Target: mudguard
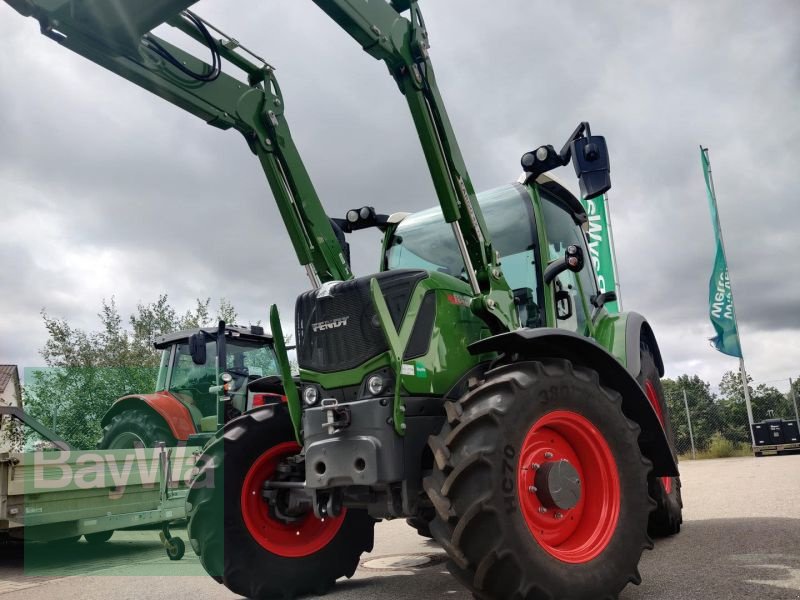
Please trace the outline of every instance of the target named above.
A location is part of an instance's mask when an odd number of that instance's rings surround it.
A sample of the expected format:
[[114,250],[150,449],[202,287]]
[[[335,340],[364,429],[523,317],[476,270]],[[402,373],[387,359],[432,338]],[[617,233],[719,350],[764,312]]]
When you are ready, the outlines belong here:
[[[678,470],[663,429],[648,399],[632,374],[612,355],[595,341],[573,332],[550,328],[522,329],[486,338],[470,345],[469,349],[474,355],[495,352],[507,355],[519,354],[527,358],[545,357],[566,359],[597,371],[603,384],[618,391],[622,396],[622,409],[625,416],[640,425],[642,432],[638,441],[642,452],[653,464],[653,473],[658,476],[679,476]],[[638,361],[639,347],[637,342],[635,355]]]
[[158,414],[162,418],[178,441],[184,441],[197,431],[191,414],[188,408],[176,398],[167,392],[158,392],[151,394],[125,396],[116,400],[110,409],[101,420],[101,427],[107,425],[113,417],[125,410],[135,409],[144,410],[150,410]]
[[627,367],[628,370],[634,378],[638,377],[641,370],[641,355],[640,351],[641,343],[644,341],[649,349],[653,352],[654,359],[660,376],[663,377],[664,373],[664,367],[662,358],[652,328],[645,318],[641,314],[634,312],[626,313],[625,328],[625,340]]

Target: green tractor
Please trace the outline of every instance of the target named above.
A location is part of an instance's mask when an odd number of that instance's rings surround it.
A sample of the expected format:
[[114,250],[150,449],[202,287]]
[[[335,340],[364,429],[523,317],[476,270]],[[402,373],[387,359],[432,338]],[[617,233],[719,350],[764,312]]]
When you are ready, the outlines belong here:
[[[615,598],[628,583],[640,581],[637,565],[652,536],[677,533],[681,522],[680,486],[668,415],[659,380],[664,367],[652,328],[638,313],[609,314],[604,306],[614,295],[600,292],[588,262],[583,205],[548,173],[572,162],[583,198],[594,198],[611,188],[606,141],[581,122],[560,150],[546,144],[522,155],[523,176],[515,183],[476,195],[440,95],[429,55],[429,36],[415,0],[313,0],[371,56],[384,62],[409,106],[440,206],[415,214],[378,214],[372,206],[354,208],[341,219],[329,219],[295,147],[285,117],[285,103],[271,65],[188,9],[193,0],[153,0],[138,8],[117,0],[5,0],[21,13],[39,19],[43,34],[219,128],[239,130],[262,166],[300,264],[305,267],[312,289],[297,297],[295,316],[299,381],[291,378],[277,309],[273,305],[270,320],[286,402],[258,408],[226,422],[207,444],[188,498],[189,538],[207,572],[234,592],[252,598],[290,597],[327,591],[338,578],[353,576],[362,554],[372,549],[374,525],[380,519],[404,518],[446,549],[452,574],[479,599]],[[380,273],[354,278],[345,235],[372,226],[384,232]],[[151,32],[164,21],[209,49],[211,61],[202,60]],[[233,374],[218,368],[217,390]],[[229,66],[245,72],[245,79],[228,74]]]
[[[183,443],[200,447],[226,422],[258,407],[283,402],[285,398],[271,336],[259,326],[239,327],[220,322],[219,327],[180,331],[160,336],[155,340],[154,347],[161,352],[161,361],[154,393],[127,395],[115,401],[101,421],[103,432],[98,447],[102,449],[118,449],[140,447],[154,447],[160,441],[171,447]],[[218,373],[218,365],[226,366]],[[222,381],[222,372],[227,374]]]

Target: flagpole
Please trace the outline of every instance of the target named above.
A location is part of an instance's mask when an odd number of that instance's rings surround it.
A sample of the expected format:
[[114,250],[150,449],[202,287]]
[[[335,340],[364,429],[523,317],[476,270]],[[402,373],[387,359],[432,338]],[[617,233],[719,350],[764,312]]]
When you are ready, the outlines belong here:
[[[740,361],[740,376],[742,384],[748,419],[748,427],[753,448],[756,444],[753,429],[754,417],[753,419],[752,405],[749,390],[748,379],[744,361],[741,339],[741,335],[739,335],[739,348],[741,352]],[[710,163],[709,150],[700,145],[701,152],[705,154],[706,158],[708,177],[711,189],[711,194],[714,204],[715,211],[716,227],[723,253],[726,258],[726,266],[727,264],[727,254],[725,248],[723,233],[720,220],[712,171]],[[738,321],[736,314],[732,282],[729,269],[728,271],[728,284],[730,288],[731,302],[731,310],[736,327],[737,333],[739,332]]]
[[622,312],[622,302],[620,285],[619,280],[619,273],[617,263],[617,258],[611,221],[610,208],[610,203],[607,193],[605,197],[604,207],[606,212],[606,218],[608,233],[609,243],[611,250],[612,262],[612,266],[614,273],[614,285],[617,298],[617,305],[619,312]]

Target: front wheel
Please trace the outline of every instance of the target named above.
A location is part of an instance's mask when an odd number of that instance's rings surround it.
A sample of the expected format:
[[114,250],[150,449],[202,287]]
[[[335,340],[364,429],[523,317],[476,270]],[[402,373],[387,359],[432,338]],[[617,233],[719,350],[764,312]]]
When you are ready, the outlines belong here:
[[425,480],[425,488],[437,511],[430,531],[449,554],[451,572],[479,598],[496,600],[561,598],[580,599],[615,598],[629,582],[640,583],[637,567],[642,551],[652,545],[647,533],[648,515],[653,506],[647,491],[647,476],[651,466],[638,447],[639,428],[622,414],[620,395],[600,384],[597,373],[562,360],[545,360],[501,366],[489,372],[481,385],[447,407],[448,420],[440,434],[429,439],[435,457],[433,474]]
[[325,593],[339,577],[352,577],[357,567],[362,553],[372,551],[374,521],[364,510],[346,509],[337,518],[317,519],[312,512],[290,520],[263,499],[263,483],[274,476],[281,460],[300,453],[285,407],[265,407],[246,414],[228,423],[221,434],[205,449],[200,469],[192,483],[187,500],[188,534],[192,545],[207,572],[235,593],[250,598],[290,598],[309,593]]

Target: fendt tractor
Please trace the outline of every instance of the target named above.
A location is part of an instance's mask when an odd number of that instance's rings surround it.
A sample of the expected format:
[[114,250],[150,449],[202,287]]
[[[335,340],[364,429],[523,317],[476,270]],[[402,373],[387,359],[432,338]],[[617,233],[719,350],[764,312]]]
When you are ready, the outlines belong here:
[[[101,420],[102,434],[98,447],[102,449],[121,449],[139,446],[150,448],[162,441],[168,448],[183,442],[191,446],[201,446],[226,422],[258,407],[282,402],[284,395],[271,336],[259,326],[241,327],[220,322],[219,327],[180,331],[159,336],[153,346],[162,354],[154,392],[127,395],[116,400]],[[228,373],[220,388],[216,385],[221,373]],[[222,372],[216,371],[224,364]]]
[[[277,308],[271,307],[270,321],[286,402],[261,407],[228,421],[208,444],[188,498],[189,537],[207,572],[236,593],[255,598],[288,597],[327,591],[338,578],[353,576],[363,552],[371,551],[376,520],[405,518],[444,547],[452,574],[479,599],[614,599],[629,582],[640,583],[637,565],[652,536],[677,533],[681,522],[680,482],[660,379],[664,368],[652,328],[639,313],[610,314],[603,305],[615,296],[600,292],[587,257],[584,210],[579,200],[547,173],[572,162],[583,198],[594,198],[611,188],[606,141],[581,122],[560,150],[545,144],[522,156],[523,175],[515,182],[476,196],[436,83],[429,53],[429,36],[416,0],[313,0],[371,56],[385,63],[409,106],[440,206],[415,214],[378,214],[372,206],[357,207],[338,220],[327,216],[289,133],[284,101],[271,66],[190,10],[193,0],[5,0],[20,13],[38,18],[44,35],[220,128],[239,130],[260,162],[300,263],[306,269],[313,288],[297,297],[295,317],[299,379],[291,378]],[[384,233],[380,273],[355,278],[349,269],[347,234],[372,226]],[[165,22],[208,48],[212,59],[202,60],[151,31]],[[222,396],[231,371],[219,368],[215,388]]]

